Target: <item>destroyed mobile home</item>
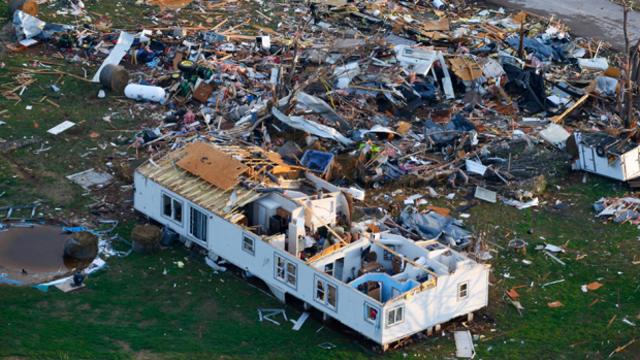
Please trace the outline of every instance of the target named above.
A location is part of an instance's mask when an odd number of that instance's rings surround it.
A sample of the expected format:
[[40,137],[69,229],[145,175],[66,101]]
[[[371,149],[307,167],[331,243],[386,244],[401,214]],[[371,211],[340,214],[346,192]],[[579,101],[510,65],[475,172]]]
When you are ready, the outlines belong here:
[[210,260],[223,259],[264,281],[276,297],[283,301],[289,295],[322,312],[324,317],[335,319],[385,348],[389,344],[425,330],[430,331],[453,318],[465,315],[472,319],[473,312],[487,305],[489,267],[474,261],[435,240],[414,241],[389,232],[367,232],[373,225],[351,224],[353,201],[348,192],[298,168],[285,165],[277,154],[266,152],[258,148],[215,147],[203,142],[195,142],[142,165],[136,170],[134,204],[135,209],[178,233],[185,243],[199,246],[206,250]]

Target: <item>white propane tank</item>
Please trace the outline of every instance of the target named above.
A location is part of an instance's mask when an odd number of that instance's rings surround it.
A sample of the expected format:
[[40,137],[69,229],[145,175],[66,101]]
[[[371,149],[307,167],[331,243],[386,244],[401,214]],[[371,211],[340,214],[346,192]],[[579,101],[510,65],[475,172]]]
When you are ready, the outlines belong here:
[[439,10],[444,10],[446,9],[446,5],[443,1],[439,0],[433,0],[433,4],[434,8],[438,9]]
[[131,99],[140,100],[145,100],[163,103],[167,97],[165,91],[162,87],[145,85],[135,84],[129,84],[125,87],[124,92],[126,97]]

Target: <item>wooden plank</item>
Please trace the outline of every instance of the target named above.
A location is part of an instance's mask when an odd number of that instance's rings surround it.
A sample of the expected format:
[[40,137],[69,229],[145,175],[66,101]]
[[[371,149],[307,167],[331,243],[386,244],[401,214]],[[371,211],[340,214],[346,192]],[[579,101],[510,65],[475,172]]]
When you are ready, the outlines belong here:
[[207,199],[202,201],[203,206],[210,207],[218,202],[219,202],[220,197],[226,193],[226,191],[222,191],[216,188],[215,192],[212,191]]
[[345,245],[341,242],[340,242],[330,246],[319,253],[308,259],[306,263],[309,264],[330,254],[344,247]]
[[[160,174],[157,178],[153,179],[159,183],[170,183],[175,181],[181,178],[180,174],[178,172],[172,171],[167,171],[163,169],[159,169]],[[150,174],[150,176],[148,177],[154,178],[154,174]]]
[[431,31],[449,31],[450,29],[450,24],[448,18],[444,17],[442,19],[438,20],[428,20],[421,23],[420,24],[424,30]]
[[451,66],[451,70],[459,77],[464,81],[472,81],[477,79],[483,75],[482,69],[473,59],[465,57],[456,57],[448,59]]
[[309,207],[301,201],[295,200],[293,201],[295,201],[300,205],[306,209],[304,210],[308,210],[310,214],[318,220],[322,225],[326,227],[328,231],[332,233],[337,238],[345,245],[347,245],[346,241],[338,234],[321,218]]
[[390,248],[384,244],[370,237],[365,234],[363,234],[367,239],[381,247],[387,251],[395,255],[396,256],[403,258],[406,262],[420,269],[425,271],[430,274],[436,278],[440,277],[439,276],[439,275],[432,271],[426,268],[421,265],[416,263],[405,256],[401,254]]
[[198,190],[201,185],[205,185],[207,183],[203,184],[201,181],[197,181],[201,179],[195,179],[195,181],[190,182],[189,185],[182,188],[180,190],[183,195],[184,193],[186,198],[192,191],[197,190]]
[[194,194],[192,201],[196,203],[203,204],[204,204],[204,200],[210,199],[211,197],[217,190],[218,189],[211,185],[207,185],[209,186],[205,189],[200,189],[200,193],[198,194]]
[[198,177],[184,178],[179,177],[174,180],[175,181],[169,182],[164,182],[163,184],[164,186],[173,188],[176,192],[180,191],[188,186],[192,185],[193,183],[197,182],[202,179],[196,178]]
[[588,98],[590,94],[587,93],[581,98],[572,106],[560,115],[558,116],[552,117],[551,120],[552,122],[557,123],[562,120],[573,111],[584,103]]

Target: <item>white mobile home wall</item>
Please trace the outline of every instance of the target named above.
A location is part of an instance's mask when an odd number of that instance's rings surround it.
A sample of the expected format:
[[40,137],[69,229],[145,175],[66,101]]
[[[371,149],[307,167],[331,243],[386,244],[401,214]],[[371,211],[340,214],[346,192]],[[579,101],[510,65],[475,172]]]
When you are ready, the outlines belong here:
[[[402,299],[390,302],[385,305],[383,336],[382,343],[387,344],[418,332],[446,322],[456,317],[468,314],[488,305],[488,285],[489,269],[483,266],[473,265],[460,267],[456,272],[450,275],[439,275],[436,287],[418,292],[407,300]],[[401,305],[405,306],[405,320],[397,325],[390,326],[386,325],[387,312]],[[466,299],[458,299],[458,284],[468,283]]]
[[[240,268],[263,280],[277,297],[284,301],[284,294],[290,294],[379,344],[384,345],[449,320],[457,316],[467,314],[487,305],[488,299],[488,270],[484,265],[462,266],[454,274],[439,276],[436,287],[419,292],[407,299],[401,299],[390,302],[386,306],[318,269],[260,239],[257,235],[196,206],[189,201],[136,172],[134,176],[134,209],[161,223],[166,225],[183,237],[208,250],[210,256],[219,256]],[[205,243],[189,235],[190,207],[194,207],[207,215],[207,236]],[[275,278],[275,255],[277,255],[296,265],[296,287]],[[335,309],[314,299],[315,285],[318,278],[336,287],[337,291]],[[182,222],[178,223],[162,215],[162,197],[163,193],[182,202]],[[405,305],[403,322],[387,327],[386,320],[387,311]],[[345,262],[344,279],[349,276],[350,267],[357,264],[360,249],[356,249],[353,253],[349,252],[349,262]],[[461,300],[457,299],[458,284],[462,282],[468,282],[468,296]],[[375,307],[378,315],[376,321],[372,323],[366,319],[365,306]],[[242,248],[242,240],[246,235],[254,240],[253,255]],[[339,253],[330,255],[334,259],[340,257]],[[409,247],[417,246],[411,243]]]
[[[136,172],[134,176],[135,189],[134,208],[158,222],[166,225],[183,237],[207,249],[211,255],[218,255],[238,267],[247,271],[264,281],[280,299],[284,301],[284,294],[287,293],[305,302],[377,343],[381,344],[382,336],[381,330],[383,309],[381,304],[362,293],[283,251],[261,240],[258,236],[207,211],[207,244],[203,243],[190,235],[188,230],[189,218],[189,207],[194,205],[186,199],[166,189]],[[316,276],[337,287],[336,310],[316,301],[313,296]],[[274,257],[277,254],[296,264],[296,288],[275,278],[275,258]],[[181,225],[163,216],[161,202],[163,193],[183,202],[183,220]],[[365,302],[376,308],[379,314],[375,325],[365,320]],[[244,235],[254,238],[254,255],[250,254],[242,249],[242,239]]]

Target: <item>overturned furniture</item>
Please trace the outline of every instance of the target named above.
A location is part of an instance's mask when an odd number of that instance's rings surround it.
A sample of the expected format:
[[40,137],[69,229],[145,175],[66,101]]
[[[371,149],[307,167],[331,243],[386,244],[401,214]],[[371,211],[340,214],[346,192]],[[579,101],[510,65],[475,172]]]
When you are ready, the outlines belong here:
[[351,222],[352,198],[348,191],[331,184],[299,167],[290,167],[281,162],[279,155],[256,147],[213,146],[203,142],[195,142],[144,164],[135,171],[134,209],[173,229],[185,243],[194,244],[206,249],[210,259],[222,258],[264,281],[277,298],[284,302],[286,295],[301,299],[307,308],[314,308],[322,312],[324,317],[335,319],[386,349],[390,344],[422,331],[437,331],[442,323],[463,315],[471,317],[473,312],[488,304],[488,265],[479,264],[435,240],[420,243],[391,233],[369,233]]

